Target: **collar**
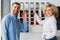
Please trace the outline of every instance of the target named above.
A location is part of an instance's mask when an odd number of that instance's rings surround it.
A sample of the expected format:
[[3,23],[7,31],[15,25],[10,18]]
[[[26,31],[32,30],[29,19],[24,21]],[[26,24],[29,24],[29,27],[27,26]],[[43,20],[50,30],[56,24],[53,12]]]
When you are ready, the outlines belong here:
[[8,14],[15,19],[16,18],[18,17],[16,16],[15,16],[11,13]]

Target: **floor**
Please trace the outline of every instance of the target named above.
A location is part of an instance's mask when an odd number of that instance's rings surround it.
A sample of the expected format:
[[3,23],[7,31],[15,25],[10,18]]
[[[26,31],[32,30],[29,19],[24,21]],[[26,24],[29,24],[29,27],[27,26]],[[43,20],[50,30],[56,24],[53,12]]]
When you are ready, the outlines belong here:
[[[20,38],[20,40],[42,40],[41,35],[41,33],[21,33]],[[57,39],[60,40],[60,36],[57,36]]]
[[57,39],[60,40],[60,36],[57,36]]

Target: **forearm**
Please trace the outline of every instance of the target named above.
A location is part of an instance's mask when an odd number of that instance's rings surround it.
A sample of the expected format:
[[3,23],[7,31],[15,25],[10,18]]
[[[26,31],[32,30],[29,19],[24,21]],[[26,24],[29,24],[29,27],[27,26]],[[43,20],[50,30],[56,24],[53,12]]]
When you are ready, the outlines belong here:
[[2,40],[8,40],[7,35],[6,34],[2,34]]
[[41,20],[37,14],[34,15],[35,19],[36,21],[37,19],[37,21],[40,25],[43,24],[43,20],[42,22]]
[[25,19],[23,21],[24,29],[25,33],[27,30],[27,19]]
[[4,40],[8,40],[7,34],[7,30],[6,29],[2,27],[2,39]]

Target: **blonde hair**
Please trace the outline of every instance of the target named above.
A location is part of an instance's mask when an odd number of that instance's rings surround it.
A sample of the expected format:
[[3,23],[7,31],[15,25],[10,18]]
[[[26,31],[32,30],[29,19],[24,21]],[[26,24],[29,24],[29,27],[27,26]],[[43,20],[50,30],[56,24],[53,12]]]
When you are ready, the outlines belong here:
[[49,6],[52,10],[52,14],[57,18],[59,15],[59,14],[58,10],[56,6],[52,4],[48,4],[44,6],[43,9],[43,14],[46,15],[46,11]]

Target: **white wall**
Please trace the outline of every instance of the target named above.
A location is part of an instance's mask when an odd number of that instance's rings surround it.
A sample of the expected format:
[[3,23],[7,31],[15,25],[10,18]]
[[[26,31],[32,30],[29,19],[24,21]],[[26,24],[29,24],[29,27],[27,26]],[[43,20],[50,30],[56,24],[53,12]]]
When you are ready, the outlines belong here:
[[8,14],[10,10],[9,11],[10,7],[10,0],[1,0],[2,2],[1,1],[2,5],[1,3],[2,8],[1,12],[2,10],[2,18]]
[[1,18],[1,0],[0,1],[0,20]]

